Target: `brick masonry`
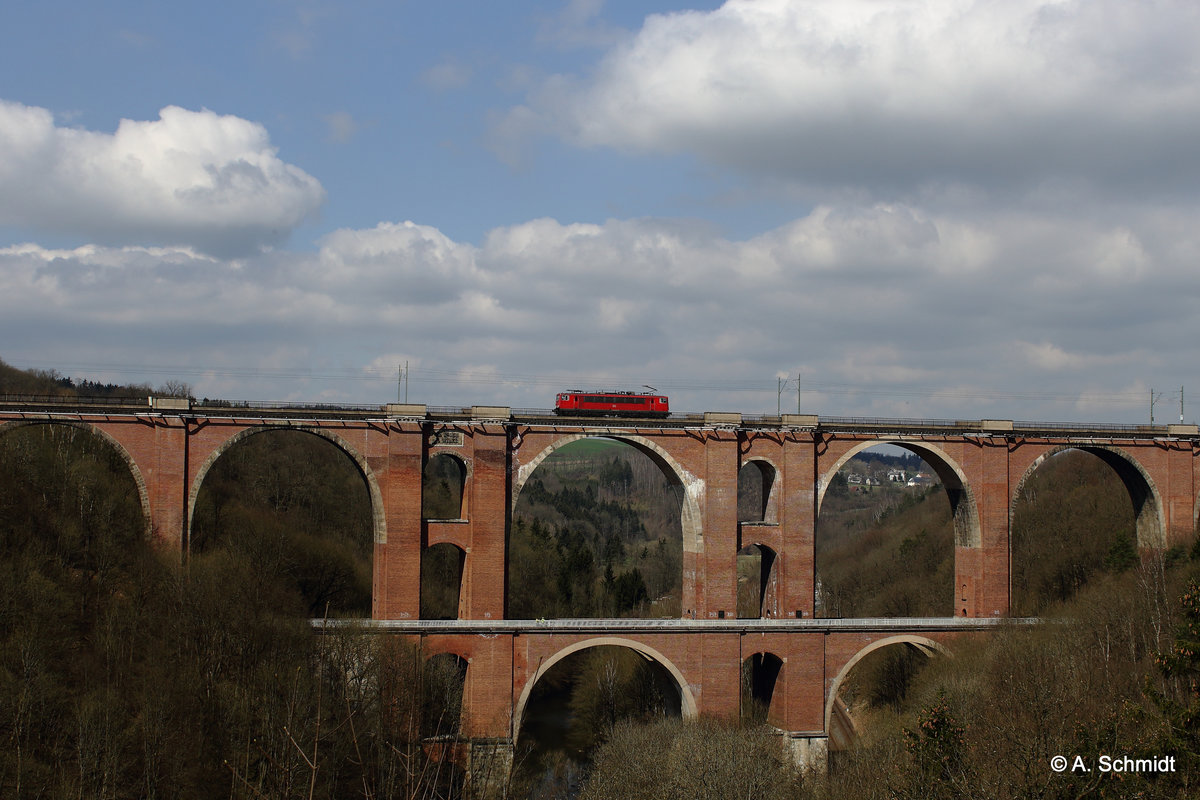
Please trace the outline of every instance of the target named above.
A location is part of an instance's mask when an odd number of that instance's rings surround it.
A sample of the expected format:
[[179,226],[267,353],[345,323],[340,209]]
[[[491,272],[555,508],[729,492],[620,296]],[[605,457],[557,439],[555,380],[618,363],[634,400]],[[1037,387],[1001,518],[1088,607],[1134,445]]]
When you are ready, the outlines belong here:
[[[408,419],[353,419],[285,420],[183,413],[107,414],[0,412],[0,434],[26,424],[69,424],[94,428],[122,451],[137,481],[154,540],[186,557],[191,511],[207,470],[236,442],[264,431],[301,428],[344,450],[362,472],[374,504],[374,618],[381,620],[415,620],[419,617],[421,553],[425,547],[448,542],[464,553],[459,617],[474,620],[502,620],[505,612],[507,539],[514,500],[541,460],[566,443],[591,435],[625,441],[650,456],[683,491],[683,610],[689,620],[727,620],[736,615],[737,551],[755,543],[776,554],[768,607],[780,618],[813,616],[815,528],[825,490],[837,469],[857,452],[880,443],[894,444],[918,454],[937,471],[952,499],[956,517],[954,610],[963,617],[1004,616],[1009,608],[1009,543],[1012,512],[1022,484],[1043,459],[1070,446],[1093,452],[1112,465],[1129,490],[1137,512],[1139,545],[1145,549],[1191,543],[1196,526],[1200,444],[1195,438],[1117,439],[1102,435],[1056,436],[941,434],[907,437],[801,429],[762,430],[728,424],[680,428],[614,424],[605,428],[564,425],[536,427],[508,421],[481,420],[446,423]],[[630,634],[417,634],[427,654],[452,653],[468,661],[464,701],[464,731],[473,737],[510,739],[518,733],[521,702],[539,671],[573,648],[618,640],[664,662],[681,686],[686,711],[729,717],[738,715],[740,666],[755,653],[770,653],[783,661],[768,718],[782,730],[820,737],[825,734],[831,694],[847,665],[881,642],[911,642],[932,650],[964,634],[942,633],[766,631],[689,631]],[[421,519],[422,470],[431,457],[444,453],[460,461],[466,476],[459,520]],[[738,470],[753,460],[769,465],[770,484],[762,521],[739,525],[737,511]]]

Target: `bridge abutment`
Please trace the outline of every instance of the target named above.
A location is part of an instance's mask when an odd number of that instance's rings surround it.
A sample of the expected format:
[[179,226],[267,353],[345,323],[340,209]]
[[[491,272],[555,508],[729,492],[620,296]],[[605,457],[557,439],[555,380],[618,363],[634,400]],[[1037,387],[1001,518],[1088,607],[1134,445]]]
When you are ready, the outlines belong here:
[[783,741],[785,757],[802,770],[822,774],[828,771],[829,737],[823,733],[785,732],[783,736]]
[[481,798],[500,798],[506,796],[506,789],[514,767],[514,744],[511,738],[485,738],[469,740],[466,767],[466,781],[470,790],[470,796]]

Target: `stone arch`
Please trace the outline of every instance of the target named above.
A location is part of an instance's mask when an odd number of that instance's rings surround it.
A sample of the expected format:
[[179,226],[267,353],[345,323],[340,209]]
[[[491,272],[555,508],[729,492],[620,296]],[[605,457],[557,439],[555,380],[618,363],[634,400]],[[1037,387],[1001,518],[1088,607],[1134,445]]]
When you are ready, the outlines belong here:
[[[457,736],[463,731],[464,723],[466,684],[470,667],[470,659],[452,651],[439,650],[425,655],[422,661],[422,691],[426,693],[439,689],[445,692],[444,697],[432,698],[435,702],[429,702],[431,698],[427,697],[421,720],[423,736],[434,735],[442,737]],[[440,717],[444,717],[447,710],[452,713],[444,726],[441,719],[426,718],[425,713],[435,709]]]
[[1030,465],[1017,483],[1009,502],[1009,526],[1011,530],[1018,500],[1027,481],[1046,460],[1068,450],[1079,450],[1097,457],[1113,470],[1127,490],[1134,509],[1137,544],[1141,549],[1164,549],[1167,541],[1161,495],[1149,474],[1137,460],[1120,448],[1110,445],[1088,444],[1070,444],[1054,447],[1039,455]]
[[839,671],[831,683],[825,700],[824,719],[824,731],[829,733],[836,700],[842,683],[857,664],[864,658],[873,652],[892,645],[910,645],[928,657],[932,657],[935,653],[949,658],[953,658],[953,653],[943,645],[935,640],[913,634],[901,634],[884,638],[871,643],[860,649]]
[[[422,518],[435,521],[456,520],[467,519],[469,512],[467,487],[471,474],[471,464],[459,454],[442,450],[431,452],[422,472]],[[426,513],[428,498],[426,491],[428,482],[440,469],[434,465],[452,463],[455,483],[449,487],[451,495],[449,501],[457,507],[453,516],[431,516]],[[457,496],[457,503],[452,502]]]
[[522,488],[539,465],[554,452],[571,443],[588,438],[605,438],[631,445],[647,456],[661,469],[668,480],[684,489],[683,506],[681,510],[681,522],[684,552],[700,553],[703,548],[703,526],[700,508],[705,489],[704,481],[691,473],[675,460],[668,452],[648,438],[628,433],[613,432],[600,434],[572,434],[564,436],[547,446],[527,463],[521,465],[513,481],[511,507],[515,508]]
[[853,447],[822,475],[818,484],[817,515],[819,519],[821,504],[834,475],[855,455],[865,450],[881,445],[893,445],[914,453],[931,466],[940,479],[948,497],[954,522],[955,545],[961,547],[979,547],[982,541],[981,524],[974,495],[964,472],[958,464],[940,448],[927,442],[918,442],[897,438],[888,438],[867,441]]
[[445,656],[452,657],[458,661],[469,666],[471,659],[458,651],[444,647],[429,649],[422,649],[421,653],[423,661],[426,663],[432,659],[441,656]]
[[[748,699],[752,702],[762,702],[763,721],[768,723],[771,718],[771,710],[774,705],[776,689],[786,663],[779,655],[768,651],[757,651],[747,655],[742,659],[741,676],[743,682],[741,695],[743,700]],[[744,720],[750,710],[743,707],[741,711]]]
[[[779,562],[778,553],[768,545],[756,541],[745,543],[738,551],[738,618],[760,618],[779,617],[778,598],[778,568]],[[756,613],[753,617],[743,617],[743,590],[741,584],[744,569],[742,560],[746,558],[751,565],[755,555],[758,560],[758,567],[754,589]],[[753,569],[746,569],[747,573]]]
[[[420,619],[457,619],[461,617],[462,601],[462,588],[466,557],[466,550],[456,543],[444,541],[425,545],[421,550],[421,586]],[[431,598],[427,596],[436,587],[426,584],[430,577],[428,571],[435,568],[446,569],[451,561],[457,562],[456,578],[453,592],[454,598],[452,615],[428,613],[433,611]],[[441,587],[441,593],[449,593],[449,587]],[[449,606],[448,596],[441,598]]]
[[143,515],[145,539],[149,542],[153,537],[153,526],[149,494],[145,479],[140,469],[126,448],[114,437],[105,430],[84,422],[51,420],[36,420],[34,421],[14,421],[0,424],[0,436],[22,427],[37,425],[57,425],[81,429],[93,434],[112,447],[126,464],[134,481]]
[[199,492],[210,469],[228,450],[242,440],[265,432],[285,430],[296,430],[326,439],[351,459],[364,479],[368,489],[372,511],[373,535],[375,544],[386,543],[386,518],[381,491],[375,476],[365,458],[343,438],[328,430],[302,425],[287,424],[250,427],[231,436],[211,453],[197,471],[188,496],[186,528],[189,548],[192,529],[193,517]]
[[[777,467],[769,458],[755,456],[742,463],[738,473],[739,523],[757,523],[774,524],[778,521],[779,471]],[[742,500],[743,492],[757,487],[760,500],[759,505],[749,519],[743,518]]]
[[631,649],[666,669],[679,689],[681,700],[681,712],[684,719],[698,716],[698,706],[690,685],[677,666],[656,649],[645,644],[628,638],[611,636],[603,636],[584,640],[563,648],[547,659],[540,661],[534,673],[527,680],[515,707],[511,723],[513,744],[516,745],[527,704],[533,689],[539,678],[560,661],[573,654],[590,648],[602,646],[615,646]]

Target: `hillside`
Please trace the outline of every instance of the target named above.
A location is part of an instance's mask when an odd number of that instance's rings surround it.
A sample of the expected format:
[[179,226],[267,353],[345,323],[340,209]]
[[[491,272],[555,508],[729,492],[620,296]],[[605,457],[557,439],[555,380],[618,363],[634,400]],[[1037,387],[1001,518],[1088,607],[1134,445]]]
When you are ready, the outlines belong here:
[[[735,726],[703,720],[618,726],[597,750],[580,796],[590,799],[629,796],[670,798],[707,797],[806,798],[813,800],[981,800],[1107,798],[1185,800],[1195,797],[1200,775],[1200,697],[1195,690],[1200,671],[1196,635],[1200,628],[1200,563],[1193,561],[1166,567],[1161,559],[1151,559],[1119,575],[1098,576],[1058,609],[1058,622],[1036,628],[1019,628],[954,643],[954,657],[929,659],[901,646],[881,650],[860,664],[855,696],[842,695],[859,714],[860,738],[852,750],[831,753],[828,774],[797,775],[782,758],[769,729]],[[1102,757],[1131,760],[1119,771],[1102,769]],[[1069,758],[1065,769],[1054,767],[1055,756]],[[1136,770],[1134,758],[1157,768]]]
[[[954,614],[954,531],[949,502],[941,485],[913,488],[883,482],[877,486],[853,485],[845,476],[866,473],[868,466],[853,458],[826,492],[818,521],[816,555],[818,616],[836,617],[948,616]],[[1013,507],[1012,558],[1013,614],[1037,615],[1070,598],[1096,576],[1128,570],[1137,561],[1132,504],[1127,491],[1114,472],[1096,456],[1070,449],[1046,461],[1027,481]]]
[[516,502],[509,546],[509,617],[519,619],[566,617],[679,616],[683,539],[679,517],[682,495],[651,462],[632,447],[607,440],[591,440],[569,444],[545,460],[525,486]]
[[835,481],[826,494],[817,527],[816,568],[818,585],[816,614],[825,617],[848,617],[953,616],[953,522],[945,492],[940,485],[927,488],[913,488],[884,484],[868,492],[851,492],[845,482]]
[[1137,564],[1134,511],[1127,491],[1116,474],[1095,455],[1069,449],[1048,460],[1027,481],[1014,509],[1012,537],[1012,572],[1013,614],[1018,615],[1039,614],[1074,595],[1093,577],[1106,573],[1119,573]]
[[28,370],[16,368],[0,360],[0,395],[71,397],[135,397],[144,398],[151,395],[166,396],[187,396],[190,392],[190,386],[182,381],[169,380],[155,389],[148,384],[119,384],[72,378],[62,375],[54,370]]
[[0,666],[0,798],[196,798],[387,797],[451,797],[459,790],[462,775],[432,761],[421,739],[455,733],[458,719],[448,715],[463,687],[457,665],[427,659],[402,641],[342,633],[314,636],[306,618],[315,613],[364,613],[369,607],[371,530],[365,492],[351,465],[328,460],[329,444],[301,433],[263,434],[289,436],[273,461],[251,447],[235,447],[200,495],[194,552],[183,561],[149,542],[135,486],[123,461],[104,440],[74,426],[27,425],[0,437]]

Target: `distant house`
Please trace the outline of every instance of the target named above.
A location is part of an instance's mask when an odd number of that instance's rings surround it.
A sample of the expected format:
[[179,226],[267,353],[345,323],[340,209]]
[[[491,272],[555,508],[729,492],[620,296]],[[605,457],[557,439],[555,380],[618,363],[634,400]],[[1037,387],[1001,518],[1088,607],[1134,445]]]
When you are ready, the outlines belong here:
[[890,482],[897,482],[902,483],[906,481],[908,477],[904,470],[898,469],[892,469],[888,471],[887,477]]
[[912,487],[922,487],[932,485],[933,479],[927,473],[919,472],[908,479],[906,485]]
[[862,476],[857,474],[852,474],[847,477],[847,484],[855,484],[857,485],[862,484],[863,480]]

